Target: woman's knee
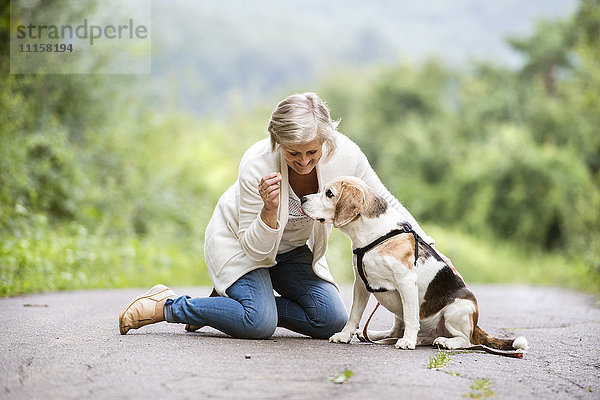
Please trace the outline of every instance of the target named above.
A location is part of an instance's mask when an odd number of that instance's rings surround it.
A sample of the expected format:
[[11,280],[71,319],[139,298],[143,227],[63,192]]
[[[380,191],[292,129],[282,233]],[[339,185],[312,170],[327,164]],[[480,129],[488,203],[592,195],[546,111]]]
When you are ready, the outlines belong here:
[[234,336],[245,339],[267,339],[273,335],[276,329],[278,321],[276,309],[272,310],[264,310],[250,310],[245,313],[244,320],[240,327],[240,330]]
[[342,330],[346,324],[348,320],[348,315],[346,309],[342,307],[341,309],[337,309],[335,317],[333,318],[332,325],[333,333],[336,333]]
[[226,332],[234,337],[248,339],[266,339],[273,335],[278,323],[278,318],[276,305],[269,273],[267,269],[261,268],[252,271],[246,274],[231,286],[227,291],[228,295],[241,304],[241,318],[233,330],[233,332]]
[[268,339],[274,334],[277,324],[256,324],[245,326],[243,330],[235,336],[241,339]]
[[342,330],[346,323],[348,318],[347,312],[344,307],[327,307],[320,312],[318,317],[311,320],[315,332],[312,336],[316,338],[328,338],[334,334]]
[[341,331],[347,322],[348,318],[348,315],[344,307],[339,308],[335,308],[331,310],[331,314],[330,321],[328,325],[329,334],[326,336],[330,336],[336,333]]

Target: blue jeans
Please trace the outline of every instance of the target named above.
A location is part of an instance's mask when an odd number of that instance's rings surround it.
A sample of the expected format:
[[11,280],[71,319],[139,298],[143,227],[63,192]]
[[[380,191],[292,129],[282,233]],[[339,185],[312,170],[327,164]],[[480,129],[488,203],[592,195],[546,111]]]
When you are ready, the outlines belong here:
[[[236,338],[265,339],[272,336],[277,326],[286,328],[299,333],[316,338],[327,338],[342,329],[348,318],[346,310],[340,295],[334,285],[316,276],[312,269],[313,256],[307,245],[277,256],[277,264],[270,268],[260,268],[247,273],[226,290],[228,297],[192,298],[188,296],[168,299],[165,304],[165,319],[170,322],[212,327]],[[274,296],[274,290],[281,296]]]

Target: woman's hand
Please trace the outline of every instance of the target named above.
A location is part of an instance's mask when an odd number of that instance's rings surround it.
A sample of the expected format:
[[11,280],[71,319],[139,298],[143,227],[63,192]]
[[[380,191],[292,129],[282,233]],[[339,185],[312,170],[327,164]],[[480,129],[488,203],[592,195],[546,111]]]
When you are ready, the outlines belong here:
[[275,172],[266,175],[261,178],[258,188],[259,192],[264,204],[261,213],[261,218],[270,228],[277,229],[277,210],[279,206],[280,183],[282,179],[281,173]]

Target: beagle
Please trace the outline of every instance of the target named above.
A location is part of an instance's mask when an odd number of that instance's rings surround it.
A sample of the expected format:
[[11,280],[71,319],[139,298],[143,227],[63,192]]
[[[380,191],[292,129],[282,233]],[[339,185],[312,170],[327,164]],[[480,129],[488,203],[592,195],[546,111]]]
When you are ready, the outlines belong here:
[[[379,196],[361,179],[354,177],[340,177],[327,184],[322,192],[305,196],[301,200],[301,210],[308,216],[323,223],[332,223],[350,238],[355,255],[353,259],[355,274],[352,304],[349,319],[342,331],[333,335],[328,341],[338,343],[349,343],[356,331],[369,298],[369,291],[373,292],[377,300],[396,316],[393,326],[389,331],[368,332],[368,336],[374,341],[392,338],[397,339],[395,347],[401,349],[414,349],[416,345],[436,345],[449,349],[465,348],[474,345],[481,345],[500,350],[526,350],[528,341],[523,337],[508,340],[493,337],[478,327],[478,307],[476,299],[460,277],[445,263],[434,249],[415,234],[400,213]],[[364,272],[357,268],[357,258],[361,258],[364,265]],[[387,234],[403,226],[402,232],[392,237]],[[368,250],[357,257],[357,249]],[[365,281],[359,279],[359,272]],[[375,240],[381,238],[380,244]]]

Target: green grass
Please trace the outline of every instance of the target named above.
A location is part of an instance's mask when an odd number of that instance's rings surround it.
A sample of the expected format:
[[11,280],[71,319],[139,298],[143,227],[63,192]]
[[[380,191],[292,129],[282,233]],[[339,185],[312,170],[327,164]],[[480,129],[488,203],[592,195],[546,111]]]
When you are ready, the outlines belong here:
[[470,387],[472,390],[470,393],[463,395],[463,397],[475,399],[481,399],[490,397],[495,396],[495,392],[491,391],[491,382],[487,379],[476,379]]
[[[171,285],[210,285],[204,261],[201,237],[182,238],[171,231],[165,236],[154,232],[143,238],[133,235],[127,236],[105,232],[95,233],[74,222],[53,227],[43,215],[38,215],[16,234],[3,234],[0,238],[0,296],[60,290],[118,287],[146,287],[161,282]],[[545,253],[538,250],[521,249],[510,243],[473,236],[435,226],[425,226],[427,232],[436,239],[438,248],[450,257],[468,283],[517,283],[561,286],[600,294],[600,278],[586,267],[559,254]],[[349,239],[335,229],[331,237],[327,257],[333,273],[339,283],[350,283],[353,279]]]
[[438,226],[426,226],[427,233],[436,239],[436,245],[443,253],[449,257],[468,283],[515,283],[536,284],[550,286],[560,286],[600,294],[600,275],[579,261],[570,259],[562,254],[545,251],[524,245],[520,246],[510,242],[500,241],[496,238],[477,237],[453,230],[446,229]]
[[93,288],[124,287],[145,287],[161,282],[171,285],[206,285],[210,283],[204,263],[201,243],[197,249],[187,243],[173,243],[155,238],[141,239],[135,236],[123,237],[115,235],[90,233],[82,226],[72,224],[62,227],[52,227],[40,216],[36,229],[18,237],[5,235],[0,240],[0,296],[51,291]]
[[445,351],[440,350],[435,355],[430,356],[427,364],[427,368],[432,369],[442,369],[448,366],[451,360],[451,354]]

